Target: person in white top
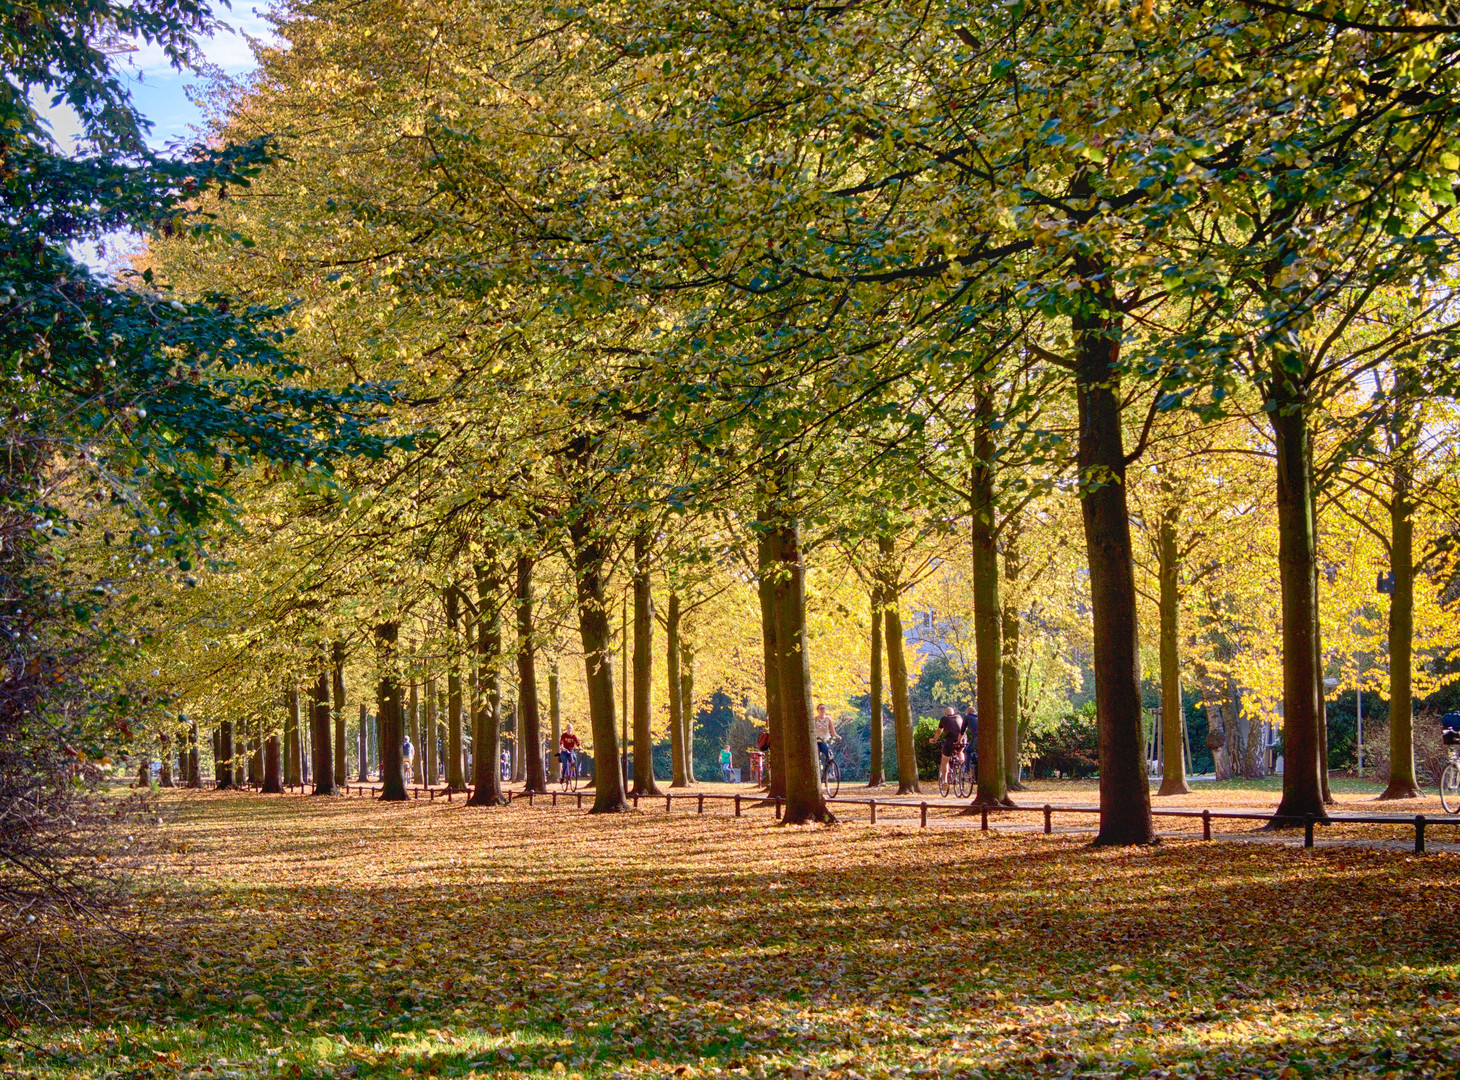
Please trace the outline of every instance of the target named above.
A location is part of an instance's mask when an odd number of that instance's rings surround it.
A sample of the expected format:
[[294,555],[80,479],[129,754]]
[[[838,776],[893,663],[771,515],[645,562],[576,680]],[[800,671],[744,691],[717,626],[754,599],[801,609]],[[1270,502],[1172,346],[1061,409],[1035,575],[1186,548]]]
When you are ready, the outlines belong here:
[[830,744],[837,736],[832,719],[827,713],[825,705],[818,702],[816,709],[816,713],[813,719],[813,727],[817,742],[818,755],[823,769],[831,756]]

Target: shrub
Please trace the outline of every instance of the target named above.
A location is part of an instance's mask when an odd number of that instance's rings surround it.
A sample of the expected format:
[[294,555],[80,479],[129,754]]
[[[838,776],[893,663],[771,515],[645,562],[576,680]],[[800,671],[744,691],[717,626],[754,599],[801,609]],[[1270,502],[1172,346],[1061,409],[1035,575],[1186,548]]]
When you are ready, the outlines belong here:
[[931,717],[920,717],[913,728],[913,738],[918,777],[923,780],[935,780],[938,775],[938,769],[941,755],[935,740],[938,728],[938,721]]
[[1085,777],[1098,773],[1098,739],[1094,703],[1090,702],[1079,710],[1062,716],[1053,729],[1032,735],[1030,739],[1031,776],[1049,777],[1057,771],[1064,777]]

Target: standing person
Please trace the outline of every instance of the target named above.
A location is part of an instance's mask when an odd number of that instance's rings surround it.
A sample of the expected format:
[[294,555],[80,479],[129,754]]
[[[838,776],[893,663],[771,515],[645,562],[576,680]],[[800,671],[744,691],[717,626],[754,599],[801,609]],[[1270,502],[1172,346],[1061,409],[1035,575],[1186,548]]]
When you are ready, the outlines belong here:
[[558,753],[561,767],[561,775],[566,779],[577,774],[568,771],[574,767],[576,759],[576,751],[581,744],[573,729],[572,722],[567,722],[560,737],[560,744]]
[[947,706],[940,720],[935,738],[940,741],[940,762],[939,781],[941,785],[947,783],[949,766],[956,760],[962,761],[962,749],[966,744],[964,734],[964,724],[954,707]]
[[511,779],[511,757],[508,748],[504,747],[501,752],[500,761],[500,767],[501,777],[505,782]]
[[817,743],[818,754],[823,771],[831,757],[831,750],[830,745],[837,737],[832,718],[827,714],[825,704],[818,703],[816,707],[816,714],[812,721]]
[[403,741],[402,751],[403,755],[403,769],[405,782],[409,784],[413,782],[412,768],[412,762],[413,746],[408,734]]
[[720,761],[722,772],[725,782],[731,782],[732,776],[732,766],[733,758],[730,745],[727,743],[723,748],[720,754]]

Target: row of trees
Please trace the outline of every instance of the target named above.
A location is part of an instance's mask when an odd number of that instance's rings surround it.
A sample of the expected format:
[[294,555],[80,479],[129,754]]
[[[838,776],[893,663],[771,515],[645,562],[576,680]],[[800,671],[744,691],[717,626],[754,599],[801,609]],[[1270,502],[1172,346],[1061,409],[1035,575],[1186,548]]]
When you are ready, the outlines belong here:
[[[1330,570],[1388,559],[1395,583],[1388,624],[1395,769],[1390,794],[1406,794],[1415,610],[1424,629],[1438,619],[1453,529],[1454,250],[1456,34],[1444,4],[1355,1],[1322,13],[1278,3],[986,4],[791,9],[747,0],[712,9],[666,0],[574,8],[311,1],[286,7],[256,81],[218,93],[220,141],[279,135],[284,153],[245,190],[196,198],[212,229],[154,243],[147,266],[187,296],[219,291],[281,306],[317,390],[365,380],[394,387],[376,417],[384,433],[418,447],[336,471],[253,468],[237,482],[249,536],[214,542],[216,602],[164,601],[171,675],[203,697],[276,701],[281,680],[324,665],[306,656],[338,640],[369,642],[389,785],[398,774],[402,628],[430,642],[439,672],[471,658],[463,715],[497,717],[503,673],[514,670],[525,726],[537,725],[535,651],[548,637],[536,593],[573,632],[598,775],[596,811],[624,808],[617,711],[632,716],[636,770],[648,769],[655,592],[662,602],[670,735],[684,743],[682,619],[734,610],[714,658],[765,711],[787,821],[825,820],[811,731],[812,564],[838,574],[869,612],[868,686],[876,716],[887,696],[898,740],[911,739],[902,601],[910,589],[956,576],[980,715],[980,802],[1004,802],[1015,773],[1023,664],[1065,631],[1042,613],[1044,575],[1078,557],[1074,603],[1093,670],[1100,747],[1101,843],[1151,839],[1140,691],[1142,602],[1153,610],[1169,785],[1178,786],[1182,667],[1219,687],[1256,654],[1270,666],[1248,686],[1283,721],[1285,817],[1322,816],[1326,799],[1325,658],[1373,604],[1354,595],[1338,630],[1319,616]],[[615,695],[613,608],[621,588],[632,599],[632,703]],[[477,798],[497,798],[492,776],[477,776]],[[476,761],[495,763],[489,722]]]

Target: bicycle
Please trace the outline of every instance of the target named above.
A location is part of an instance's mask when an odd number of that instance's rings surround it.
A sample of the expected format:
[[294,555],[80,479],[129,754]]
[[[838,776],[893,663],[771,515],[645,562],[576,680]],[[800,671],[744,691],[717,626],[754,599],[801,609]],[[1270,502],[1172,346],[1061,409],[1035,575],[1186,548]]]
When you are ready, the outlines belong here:
[[940,796],[947,797],[951,790],[959,798],[964,798],[976,789],[976,777],[973,754],[965,749],[960,760],[951,761],[947,770],[940,778],[939,785]]
[[577,754],[572,752],[566,762],[561,763],[561,782],[562,790],[566,792],[572,792],[577,790],[579,775],[579,770]]
[[840,780],[839,769],[830,745],[828,745],[826,754],[822,758],[820,773],[820,783],[824,799],[835,799],[839,791]]
[[1455,748],[1460,742],[1460,732],[1453,729],[1446,729],[1442,736],[1445,743],[1449,748],[1449,762],[1442,771],[1439,782],[1439,791],[1441,803],[1445,812],[1449,814],[1460,814],[1460,752]]

